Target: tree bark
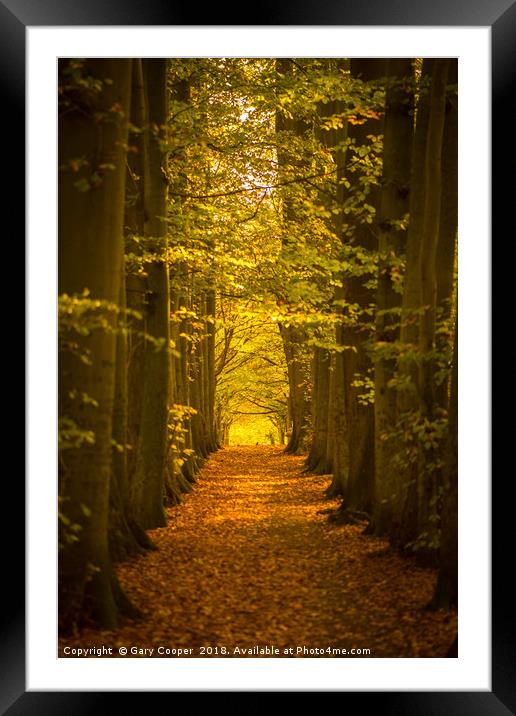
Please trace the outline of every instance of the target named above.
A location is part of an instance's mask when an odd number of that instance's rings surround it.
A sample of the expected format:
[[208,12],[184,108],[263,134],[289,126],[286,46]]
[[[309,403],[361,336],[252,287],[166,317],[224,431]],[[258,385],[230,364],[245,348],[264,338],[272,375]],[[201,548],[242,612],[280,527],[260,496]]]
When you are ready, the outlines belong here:
[[[368,316],[364,313],[375,303],[375,291],[367,285],[372,275],[365,273],[351,274],[343,277],[344,295],[348,303],[358,307],[358,319],[356,324],[342,326],[342,345],[350,346],[341,354],[344,374],[343,385],[345,401],[348,449],[348,482],[342,505],[342,511],[362,511],[368,513],[372,512],[375,461],[374,438],[374,401],[366,403],[360,396],[365,392],[365,386],[361,388],[354,384],[357,379],[364,381],[372,377],[373,365],[367,349],[367,342],[371,339],[370,333],[363,325]],[[377,240],[371,225],[363,217],[347,216],[348,230],[352,230],[351,244],[365,253],[373,253],[377,248]],[[350,61],[351,78],[358,78],[365,82],[373,82],[385,76],[386,60],[357,58]],[[362,124],[349,124],[348,137],[355,142],[355,146],[359,147],[369,144],[369,135],[380,135],[383,130],[383,119],[368,119]],[[380,188],[371,183],[366,201],[378,213],[380,198]],[[361,174],[347,172],[351,195],[358,188],[364,192],[364,185],[360,182]],[[348,163],[355,161],[352,154]],[[343,191],[342,201],[347,196]]]
[[[150,541],[136,524],[132,512],[130,498],[128,464],[128,377],[126,316],[122,314],[119,321],[116,343],[115,388],[112,437],[114,444],[112,448],[112,469],[110,487],[109,544],[111,557],[115,562],[143,552],[145,548],[152,547]],[[125,266],[122,266],[120,288],[120,309],[126,309]]]
[[[442,152],[442,177],[439,233],[436,256],[436,303],[439,322],[443,323],[450,320],[451,309],[453,301],[454,275],[458,218],[458,110],[456,85],[458,80],[458,60],[453,58],[449,60],[447,83],[451,88],[447,94]],[[447,411],[450,385],[448,380],[443,380],[436,385],[436,402],[440,408]],[[438,350],[447,356],[450,351],[450,339],[448,334],[441,334],[436,337]]]
[[[349,427],[347,423],[345,396],[343,354],[337,351],[333,357],[332,363],[334,388],[331,408],[333,415],[335,437],[332,448],[332,481],[326,492],[326,496],[330,498],[339,496],[345,497],[348,485],[349,463],[349,443],[347,437]],[[336,341],[340,343],[339,327],[336,332]]]
[[458,318],[455,330],[449,414],[445,459],[443,493],[443,506],[441,518],[440,555],[440,564],[437,584],[431,605],[435,609],[443,608],[447,609],[458,604]]
[[[284,452],[291,454],[305,453],[307,446],[307,432],[310,421],[310,403],[307,393],[307,368],[303,345],[307,339],[305,329],[295,326],[280,325],[280,333],[283,339],[289,382],[289,406],[292,423],[292,431]],[[291,235],[299,221],[288,189],[283,195],[283,219],[286,231],[283,237],[283,249],[287,251],[292,249],[293,241]],[[277,109],[275,119],[276,136],[287,132],[299,137],[304,136],[308,128],[306,123],[302,119],[288,117]],[[293,167],[302,168],[303,162],[299,157],[287,149],[284,137],[278,143],[277,155],[280,176],[286,176]],[[293,63],[287,58],[277,58],[276,63],[278,77],[287,77],[292,74]]]
[[[188,328],[191,338],[188,348],[189,362],[189,387],[190,405],[196,411],[191,420],[192,442],[193,447],[201,462],[207,458],[209,453],[206,438],[206,422],[204,399],[204,389],[202,353],[202,336],[189,324]],[[198,315],[200,311],[197,299],[195,297],[195,285],[192,277],[191,284],[191,302],[190,306]]]
[[[113,424],[113,439],[117,446],[113,448],[113,468],[110,494],[109,541],[111,556],[115,562],[154,547],[152,542],[135,520],[132,500],[132,490],[141,413],[144,351],[144,323],[133,316],[121,315],[117,337],[116,383]],[[143,194],[143,139],[140,131],[129,131],[128,144],[137,150],[128,152],[126,181],[124,231],[127,239],[143,236],[144,215]],[[134,272],[126,276],[125,260],[121,272],[120,309],[130,308],[144,316],[144,280]],[[144,123],[143,80],[140,60],[134,59],[132,70],[130,122],[135,127],[142,130]],[[122,452],[118,446],[124,447]]]
[[[435,367],[435,333],[437,288],[436,269],[436,254],[439,235],[442,176],[441,158],[445,115],[446,83],[449,60],[436,60],[433,70],[425,164],[426,197],[425,202],[425,221],[423,229],[420,259],[422,312],[419,325],[419,392],[421,417],[431,424],[435,417],[436,398],[434,381]],[[438,450],[432,447],[426,449],[424,443],[421,458],[424,468],[419,470],[418,481],[418,531],[424,538],[426,548],[430,553],[436,550],[438,542],[438,509],[437,504],[439,483],[439,469],[435,467]]]
[[289,387],[289,406],[292,429],[285,451],[289,454],[297,454],[304,453],[307,447],[310,407],[310,403],[308,399],[306,385],[307,381],[305,360],[303,353],[303,344],[306,339],[305,332],[297,327],[280,325],[280,332],[282,336],[287,367]]
[[425,164],[430,102],[430,86],[435,59],[423,59],[413,145],[412,158],[409,218],[403,291],[400,336],[401,347],[398,362],[398,374],[400,381],[397,391],[397,418],[402,437],[397,440],[396,450],[400,458],[399,464],[403,498],[402,517],[397,534],[391,536],[393,542],[402,549],[415,541],[418,535],[417,510],[417,490],[419,465],[419,449],[411,428],[418,415],[419,407],[418,364],[419,314],[421,307],[421,262],[420,257],[425,218],[425,205],[426,189]]
[[218,448],[218,442],[217,427],[215,417],[215,401],[216,387],[215,364],[215,328],[216,306],[216,297],[214,289],[208,289],[206,297],[207,329],[207,359],[208,381],[208,411],[209,433],[209,442],[210,450],[213,451]]
[[[127,458],[127,467],[131,494],[134,480],[142,411],[144,374],[145,346],[144,336],[146,329],[144,300],[146,291],[144,276],[133,271],[126,276],[126,302],[128,307],[142,316],[141,321],[131,316],[127,348],[128,355],[128,441],[130,448]],[[144,163],[145,145],[143,135],[144,128],[147,123],[142,66],[142,59],[134,59],[133,66],[131,105],[131,123],[139,131],[129,132],[129,142],[135,151],[129,152],[127,157],[128,167],[126,186],[125,226],[128,239],[133,236],[138,239],[137,247],[144,234],[145,209],[144,204]],[[135,248],[136,254],[141,254],[141,249]]]
[[[179,404],[193,408],[191,396],[190,378],[191,344],[186,337],[191,331],[187,319],[183,318],[179,323],[178,329],[179,333],[178,348],[179,356],[176,361],[177,396]],[[193,435],[195,416],[191,416],[187,420],[185,427],[185,448],[194,451],[185,462],[182,467],[183,476],[191,483],[196,481],[195,475],[199,467],[199,457],[195,452],[195,447]],[[186,289],[183,285],[178,294],[178,308],[189,308],[189,300]],[[186,268],[178,266],[176,272],[176,276],[182,276],[182,282],[186,281]]]
[[[87,288],[92,299],[117,304],[119,300],[121,268],[123,259],[123,218],[127,132],[131,83],[131,60],[109,59],[91,59],[80,64],[82,76],[98,78],[101,89],[90,89],[73,83],[73,75],[66,74],[74,61],[61,60],[60,71],[59,158],[59,293],[78,294]],[[68,450],[62,455],[60,481],[61,511],[72,525],[78,525],[77,540],[63,539],[59,557],[59,623],[64,630],[90,616],[104,628],[116,628],[120,608],[129,605],[116,581],[108,550],[108,520],[110,477],[112,462],[111,440],[115,381],[116,337],[112,330],[96,329],[85,336],[73,337],[81,349],[90,351],[91,363],[87,365],[74,355],[62,354],[59,363],[60,413],[74,420],[78,426],[94,432],[95,442]],[[97,405],[71,398],[72,391],[89,396]],[[78,159],[87,161],[78,171],[71,171],[67,168]],[[116,325],[114,313],[106,310],[106,318],[113,329]]]
[[311,448],[305,464],[308,470],[317,474],[331,474],[331,465],[327,458],[328,423],[329,413],[328,409],[330,398],[330,353],[325,349],[316,347],[314,351],[314,386],[312,402],[313,406],[313,435]]
[[167,228],[164,219],[166,215],[167,184],[163,172],[165,155],[161,143],[167,120],[168,91],[166,86],[167,64],[166,59],[149,59],[143,61],[144,80],[147,92],[148,123],[145,129],[146,147],[144,182],[145,226],[146,249],[155,252],[155,259],[147,264],[146,297],[147,333],[162,344],[159,348],[147,341],[145,350],[143,402],[135,481],[137,517],[144,530],[166,525],[166,515],[164,509],[164,486],[167,448],[169,380],[169,313],[169,288],[168,265],[165,257]]
[[396,311],[401,308],[401,297],[396,288],[395,279],[397,266],[405,244],[406,232],[403,226],[408,210],[413,121],[412,116],[412,93],[404,85],[405,80],[411,86],[412,67],[410,59],[389,59],[387,63],[387,76],[386,107],[384,125],[384,139],[382,185],[377,227],[379,235],[379,265],[377,299],[376,330],[377,352],[375,356],[375,492],[371,530],[378,536],[398,531],[401,507],[400,483],[393,462],[393,444],[390,433],[396,423],[396,393],[390,382],[395,373],[395,358],[389,354],[399,336],[399,316]]

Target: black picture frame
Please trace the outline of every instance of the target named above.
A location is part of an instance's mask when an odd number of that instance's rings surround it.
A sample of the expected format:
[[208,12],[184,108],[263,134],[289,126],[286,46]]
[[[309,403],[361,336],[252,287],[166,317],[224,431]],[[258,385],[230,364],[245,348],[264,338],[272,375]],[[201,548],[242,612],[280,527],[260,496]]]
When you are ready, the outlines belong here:
[[[100,25],[114,26],[195,25],[200,13],[205,25],[311,25],[460,26],[487,26],[491,28],[492,46],[492,179],[492,236],[497,235],[502,243],[506,208],[514,203],[514,183],[503,180],[502,169],[507,163],[514,168],[514,142],[506,142],[507,114],[516,74],[516,3],[510,0],[433,0],[424,4],[410,0],[338,0],[304,0],[295,4],[292,0],[273,3],[268,0],[256,6],[255,14],[236,24],[228,6],[215,5],[195,8],[191,5],[162,0],[105,3],[95,0],[0,0],[0,72],[5,110],[1,113],[4,140],[16,148],[16,160],[9,165],[11,191],[8,212],[17,216],[25,215],[24,195],[21,189],[25,181],[22,149],[25,145],[25,35],[27,26],[57,26]],[[513,519],[513,507],[504,494],[504,474],[493,489],[493,564],[492,690],[472,692],[345,692],[341,705],[348,709],[353,707],[352,701],[358,696],[361,705],[386,714],[481,716],[516,713],[516,650],[514,636],[514,607],[512,595],[506,588],[507,551]],[[4,582],[4,596],[7,600],[0,629],[0,712],[15,716],[23,714],[72,714],[76,716],[92,712],[101,700],[113,701],[111,694],[91,692],[27,692],[25,685],[25,627],[24,552],[20,529],[16,526],[16,535],[5,544],[4,567],[8,580]],[[8,501],[20,511],[24,500],[22,480],[6,474],[9,479]],[[258,693],[244,710],[253,712],[261,707],[264,694]],[[139,708],[136,694],[127,692],[135,708]]]

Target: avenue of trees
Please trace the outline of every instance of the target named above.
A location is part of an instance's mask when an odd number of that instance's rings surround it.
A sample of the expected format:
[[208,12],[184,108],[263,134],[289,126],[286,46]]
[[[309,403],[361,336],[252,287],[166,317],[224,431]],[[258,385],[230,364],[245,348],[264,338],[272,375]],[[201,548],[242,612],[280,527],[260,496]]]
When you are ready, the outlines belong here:
[[328,517],[335,522],[363,522],[367,533],[388,538],[392,546],[440,570],[432,607],[457,605],[457,59],[204,58],[200,59],[72,59],[59,61],[59,617],[63,631],[88,621],[113,629],[121,616],[139,615],[118,583],[114,563],[155,548],[146,531],[167,525],[166,507],[176,505],[193,489],[207,456],[228,443],[237,416],[260,416],[270,423],[270,442],[283,444],[287,453],[306,455],[306,471],[328,475],[327,496],[340,498],[340,507]]

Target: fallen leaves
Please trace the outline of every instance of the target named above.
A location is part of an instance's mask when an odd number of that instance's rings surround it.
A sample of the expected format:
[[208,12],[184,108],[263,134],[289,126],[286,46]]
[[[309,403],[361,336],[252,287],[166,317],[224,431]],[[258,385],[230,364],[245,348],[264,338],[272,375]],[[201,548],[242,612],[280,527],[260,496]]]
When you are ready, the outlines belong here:
[[[128,595],[146,616],[141,622],[127,622],[115,632],[83,630],[80,643],[170,648],[193,647],[192,656],[200,656],[200,647],[213,647],[206,657],[243,657],[232,650],[272,644],[282,650],[294,646],[292,656],[297,657],[296,647],[305,645],[309,648],[368,648],[370,657],[445,657],[457,630],[457,613],[425,610],[434,590],[436,571],[419,567],[389,549],[383,540],[363,535],[361,525],[332,525],[321,512],[323,504],[336,505],[336,501],[322,501],[328,478],[302,474],[302,458],[284,455],[278,447],[229,447],[209,457],[194,491],[181,506],[169,510],[169,526],[149,533],[159,549],[118,566],[119,578]],[[60,657],[65,646],[75,646],[77,639],[60,639]],[[164,658],[154,650],[152,656]],[[333,655],[323,652],[321,658]]]

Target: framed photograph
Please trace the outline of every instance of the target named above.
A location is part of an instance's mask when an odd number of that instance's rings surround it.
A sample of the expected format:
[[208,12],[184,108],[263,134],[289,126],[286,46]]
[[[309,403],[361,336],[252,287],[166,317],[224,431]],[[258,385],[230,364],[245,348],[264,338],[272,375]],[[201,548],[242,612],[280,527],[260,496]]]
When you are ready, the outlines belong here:
[[[507,185],[491,195],[491,168],[499,169],[509,150],[495,143],[491,159],[490,130],[495,140],[504,134],[500,118],[513,82],[515,11],[508,0],[485,8],[482,4],[434,3],[419,7],[377,2],[362,7],[346,2],[337,7],[267,8],[268,25],[190,24],[191,11],[173,9],[157,1],[122,9],[80,3],[1,0],[0,29],[4,92],[10,110],[3,136],[22,135],[26,119],[27,160],[26,191],[28,331],[27,372],[29,395],[26,500],[26,592],[20,575],[9,590],[12,607],[6,614],[1,649],[2,713],[90,712],[100,692],[153,691],[219,692],[336,691],[379,700],[385,713],[504,714],[516,708],[513,678],[515,651],[500,590],[491,581],[491,569],[500,581],[502,567],[492,555],[504,552],[506,520],[498,516],[491,545],[490,344],[491,213],[503,213],[502,198],[509,202]],[[57,578],[57,360],[58,210],[58,86],[61,81],[59,58],[165,58],[195,62],[203,58],[288,58],[347,58],[458,58],[458,316],[459,479],[458,542],[459,585],[458,654],[428,651],[414,643],[397,653],[377,652],[377,658],[329,658],[309,652],[292,661],[287,654],[233,654],[219,653],[162,654],[130,652],[139,642],[106,638],[108,654],[97,651],[102,640],[78,633],[58,647]],[[239,421],[237,442],[269,442],[268,451],[287,439],[279,426],[251,434],[245,418]],[[252,186],[256,203],[243,206],[235,223],[252,222],[269,200],[268,188],[260,184],[261,194]],[[198,198],[191,183],[170,188],[181,200]],[[289,186],[288,160],[283,159],[278,185]],[[255,108],[241,105],[237,113],[243,126]],[[358,125],[375,112],[373,103],[361,115],[349,114]],[[85,85],[80,64],[65,75]],[[19,572],[25,557],[18,555],[7,568]],[[181,82],[177,83],[176,110],[181,113]],[[504,513],[503,487],[498,489],[499,512]],[[211,140],[201,136],[195,139],[201,151]],[[170,140],[171,152],[182,153],[181,143]],[[85,650],[72,655],[80,658],[65,658],[72,648]],[[285,312],[272,317],[284,326]],[[228,295],[240,290],[235,278]],[[117,113],[119,100],[105,111]],[[69,169],[77,172],[78,153]],[[108,175],[113,165],[104,162],[103,169]],[[209,188],[209,197],[216,196],[217,186]],[[276,115],[276,131],[284,129]],[[219,649],[216,642],[202,648]],[[178,328],[176,347],[183,335]]]

